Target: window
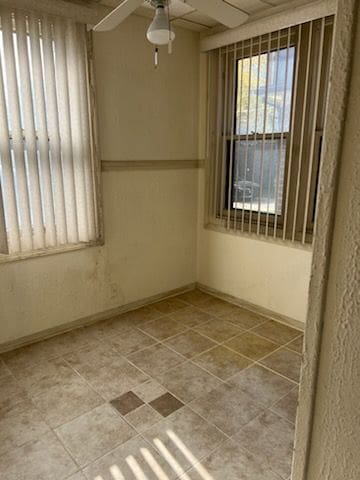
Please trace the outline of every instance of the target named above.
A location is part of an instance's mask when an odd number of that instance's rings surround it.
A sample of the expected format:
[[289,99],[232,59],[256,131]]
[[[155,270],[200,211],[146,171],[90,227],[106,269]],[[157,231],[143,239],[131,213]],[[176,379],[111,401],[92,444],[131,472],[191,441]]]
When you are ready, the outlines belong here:
[[221,48],[209,54],[209,103],[207,224],[219,226],[227,229],[310,244],[312,238],[316,201],[316,186],[324,121],[329,67],[331,54],[332,18],[324,18]]
[[95,243],[99,236],[96,195],[96,170],[93,159],[91,125],[90,121],[85,28],[71,21],[15,11],[2,8],[0,12],[1,27],[0,32],[0,172],[0,258],[29,254],[47,249],[70,248],[75,246]]

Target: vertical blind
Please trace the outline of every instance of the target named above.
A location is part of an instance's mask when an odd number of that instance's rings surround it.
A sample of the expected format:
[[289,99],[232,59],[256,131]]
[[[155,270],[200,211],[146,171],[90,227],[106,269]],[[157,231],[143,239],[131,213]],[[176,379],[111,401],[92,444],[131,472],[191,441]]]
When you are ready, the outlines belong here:
[[208,115],[207,215],[206,223],[221,226],[225,229],[304,243],[312,242],[312,238],[316,201],[316,188],[319,165],[331,52],[333,19],[329,17],[266,34],[217,49],[209,54]]
[[89,106],[86,37],[84,27],[69,20],[16,11],[0,7],[0,177],[2,200],[0,211],[3,224],[2,253],[18,253],[95,241],[98,235],[95,171],[92,148]]

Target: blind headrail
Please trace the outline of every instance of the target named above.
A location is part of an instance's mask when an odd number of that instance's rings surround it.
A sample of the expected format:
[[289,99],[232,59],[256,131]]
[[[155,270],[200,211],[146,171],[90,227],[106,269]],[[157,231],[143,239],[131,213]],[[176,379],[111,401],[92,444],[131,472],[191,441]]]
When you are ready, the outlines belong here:
[[337,0],[319,0],[309,4],[293,7],[290,4],[288,9],[274,14],[251,21],[233,29],[229,29],[223,32],[217,34],[204,37],[200,43],[200,48],[202,52],[206,52],[239,42],[287,28],[291,26],[295,26],[310,21],[330,16],[336,14],[337,4]]

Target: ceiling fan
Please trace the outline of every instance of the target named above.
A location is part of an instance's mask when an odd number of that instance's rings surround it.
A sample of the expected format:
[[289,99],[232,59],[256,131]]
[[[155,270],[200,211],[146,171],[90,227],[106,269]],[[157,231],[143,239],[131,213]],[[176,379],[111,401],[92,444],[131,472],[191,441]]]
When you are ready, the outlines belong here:
[[[247,14],[226,1],[220,0],[181,0],[195,9],[216,20],[229,28],[233,28],[242,24],[249,18]],[[155,9],[155,16],[147,31],[147,39],[156,46],[168,44],[171,48],[171,44],[175,37],[175,33],[171,27],[169,13],[169,5],[172,0],[149,0],[151,4]],[[113,29],[121,23],[142,4],[144,0],[125,0],[104,18],[94,27],[94,31],[107,31]]]

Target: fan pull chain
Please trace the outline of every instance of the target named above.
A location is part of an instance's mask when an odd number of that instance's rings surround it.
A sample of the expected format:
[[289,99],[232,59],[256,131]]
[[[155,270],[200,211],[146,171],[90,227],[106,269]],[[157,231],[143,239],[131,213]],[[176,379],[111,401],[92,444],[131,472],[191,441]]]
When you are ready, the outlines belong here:
[[155,46],[154,59],[154,63],[155,69],[158,68],[159,62],[159,50],[157,46]]

